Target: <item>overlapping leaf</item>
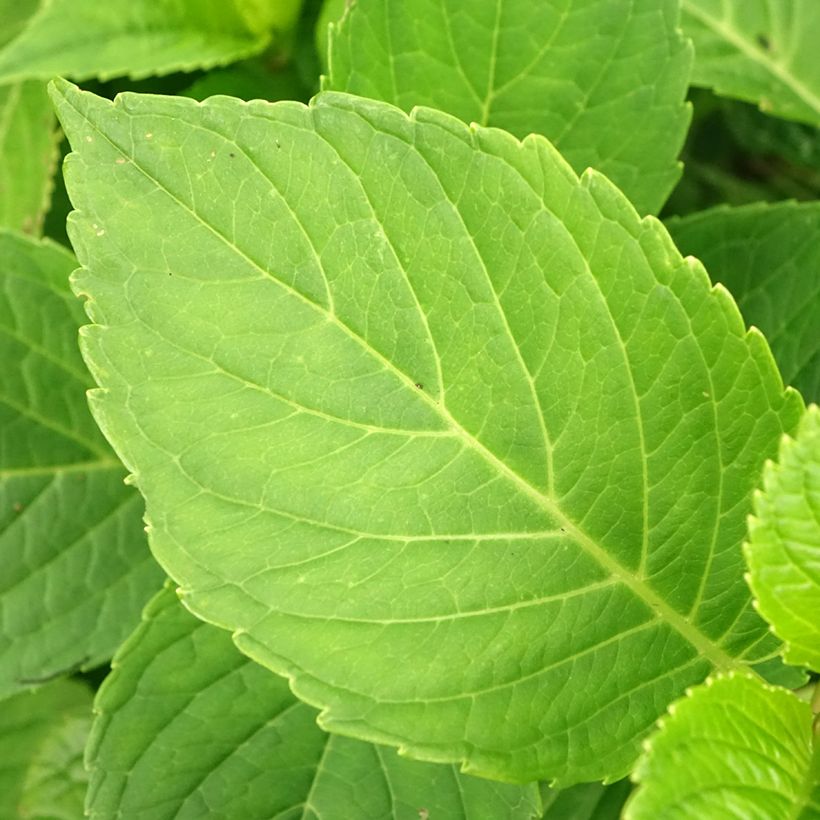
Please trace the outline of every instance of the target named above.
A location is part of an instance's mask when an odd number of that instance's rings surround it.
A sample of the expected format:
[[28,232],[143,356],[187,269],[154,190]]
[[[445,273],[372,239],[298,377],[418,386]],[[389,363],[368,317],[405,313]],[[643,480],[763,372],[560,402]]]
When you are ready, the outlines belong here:
[[428,105],[451,113],[468,122],[501,127],[520,137],[535,131],[551,139],[578,173],[591,166],[605,173],[625,191],[641,213],[658,211],[680,175],[677,159],[691,115],[684,103],[691,62],[691,48],[678,31],[678,0],[546,0],[534,8],[531,0],[409,0],[400,3],[387,0],[358,0],[331,34],[327,87],[391,102],[409,111],[414,105]]
[[0,0],[0,20],[13,15],[8,41],[0,51],[0,82],[65,75],[79,78],[127,75],[137,77],[224,64],[260,51],[268,44],[271,26],[280,23],[290,24],[300,4],[291,0],[123,0],[110,0],[104,3],[90,0]]
[[806,399],[820,401],[820,272],[820,203],[799,204],[788,202],[776,205],[759,204],[732,209],[720,208],[668,221],[667,226],[681,252],[696,256],[704,262],[713,278],[725,285],[737,300],[746,321],[760,328],[766,335],[785,381],[800,389]]
[[0,703],[0,815],[6,820],[18,818],[48,818],[52,820],[74,820],[82,815],[86,785],[81,756],[85,739],[83,732],[90,723],[92,695],[87,686],[73,681],[57,681],[34,693],[24,692]]
[[682,24],[695,45],[696,56],[692,83],[712,88],[718,93],[757,103],[764,110],[780,116],[820,125],[820,62],[817,58],[817,44],[820,40],[820,5],[814,0],[682,0]]
[[295,699],[284,680],[239,654],[226,631],[202,624],[180,606],[172,589],[165,589],[146,608],[145,621],[114,660],[114,670],[101,689],[95,705],[98,714],[89,744],[88,761],[92,769],[88,806],[92,818],[138,817],[142,819],[302,817],[356,820],[442,818],[526,820],[538,816],[540,803],[536,786],[519,787],[489,782],[460,774],[453,767],[403,760],[392,750],[324,733],[316,724],[316,711]]
[[805,665],[820,671],[820,412],[814,404],[807,411],[795,440],[785,439],[781,445],[778,463],[767,463],[763,477],[763,490],[755,496],[755,517],[750,520],[750,542],[745,549],[751,571],[750,580],[760,611],[772,623],[775,633],[786,642],[785,658],[791,663]]
[[594,171],[579,180],[548,142],[465,125],[441,112],[420,109],[412,118],[385,104],[339,94],[322,94],[312,106],[122,96],[113,104],[61,84],[54,97],[73,147],[66,178],[76,209],[70,231],[84,268],[75,281],[95,324],[83,333],[84,352],[102,389],[94,398],[96,418],[124,458],[147,500],[152,548],[199,615],[232,629],[241,650],[290,679],[297,694],[323,709],[323,726],[435,760],[462,760],[469,770],[521,781],[557,776],[563,784],[625,774],[664,705],[710,671],[759,660],[777,647],[750,603],[740,546],[761,465],[803,410],[799,395],[784,391],[761,335],[747,331],[726,291],[712,289],[700,264],[682,259],[657,220],[640,220],[621,193]]
[[656,820],[660,818],[759,818],[767,820],[812,820],[820,815],[820,757],[813,738],[811,708],[790,692],[765,685],[745,675],[720,678],[694,690],[674,706],[651,741],[635,775],[640,785],[626,809],[625,820]]
[[68,278],[76,263],[70,254],[50,242],[40,243],[0,231],[0,444],[0,671],[0,698],[76,666],[96,664],[108,659],[136,621],[143,603],[160,582],[161,573],[150,557],[142,527],[142,501],[135,491],[123,485],[124,471],[98,431],[87,408],[85,392],[90,379],[77,349],[77,335],[83,312],[69,291]]

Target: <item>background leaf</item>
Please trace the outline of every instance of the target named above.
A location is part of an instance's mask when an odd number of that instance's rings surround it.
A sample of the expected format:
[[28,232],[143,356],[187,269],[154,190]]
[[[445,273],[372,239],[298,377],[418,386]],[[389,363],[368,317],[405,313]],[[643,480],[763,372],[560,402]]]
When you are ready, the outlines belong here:
[[[85,784],[82,778],[82,766],[76,767],[76,757],[79,722],[90,719],[92,694],[86,685],[73,681],[57,681],[35,692],[24,692],[0,703],[0,816],[8,820],[49,816],[54,820],[64,817],[73,819],[81,815]],[[75,808],[79,804],[79,813],[65,815],[61,810]],[[50,766],[61,763],[69,764],[67,768],[59,770]],[[52,810],[51,816],[39,812],[44,809]],[[53,777],[43,777],[50,771]]]
[[113,671],[100,690],[95,705],[98,713],[88,751],[92,772],[88,806],[92,818],[138,817],[148,820],[183,818],[343,817],[347,820],[442,818],[501,818],[519,820],[538,816],[540,804],[537,787],[501,785],[460,774],[454,767],[409,761],[384,748],[324,733],[316,724],[317,712],[293,697],[285,681],[240,654],[225,631],[203,624],[184,610],[169,587],[147,606],[143,623],[114,660]]
[[791,663],[820,670],[820,410],[814,405],[807,410],[795,440],[785,438],[781,445],[778,463],[767,463],[763,476],[763,489],[755,497],[755,517],[750,520],[750,540],[746,547],[746,555],[751,570],[750,581],[760,611],[772,624],[776,634],[786,642],[785,658]]
[[90,703],[84,708],[63,716],[61,722],[49,731],[30,763],[25,778],[19,803],[20,816],[29,820],[76,820],[84,815],[84,807],[88,781],[88,775],[84,766],[84,750],[91,726],[92,718]]
[[591,166],[604,173],[625,191],[640,212],[657,212],[680,175],[677,159],[691,115],[684,101],[691,63],[691,47],[678,32],[678,0],[544,0],[535,14],[530,0],[445,0],[409,0],[397,4],[384,0],[357,0],[336,30],[331,28],[328,88],[391,102],[408,111],[417,104],[446,110],[465,121],[503,128],[520,137],[534,131],[550,138],[578,173]]
[[44,83],[33,81],[0,86],[0,226],[35,234],[40,232],[50,195],[57,154],[56,122]]
[[695,44],[696,57],[692,80],[694,84],[712,88],[719,93],[757,103],[764,111],[820,126],[820,62],[817,58],[817,44],[820,40],[820,5],[814,0],[682,0],[682,25]]
[[776,205],[759,204],[733,209],[723,207],[667,221],[667,227],[680,250],[701,259],[715,279],[725,285],[737,300],[746,321],[760,328],[766,336],[786,382],[798,388],[809,401],[820,400],[820,285],[817,274],[820,269],[820,203],[783,203]]
[[[81,79],[92,77],[106,78],[126,74],[134,78],[226,64],[261,51],[269,42],[269,32],[260,30],[258,13],[253,15],[248,0],[111,0],[103,4],[95,0],[41,0],[37,4],[28,0],[24,5],[30,15],[26,21],[17,23],[17,35],[0,50],[0,83],[24,79],[49,79],[57,74]],[[10,12],[11,7],[19,4],[18,0],[0,0],[0,19]],[[261,0],[256,4],[263,10],[275,7],[278,0]]]
[[813,746],[811,707],[786,690],[770,687],[744,675],[717,679],[697,688],[671,708],[658,733],[651,740],[634,776],[640,785],[627,806],[625,820],[655,820],[660,817],[763,818],[767,820],[790,820],[817,817],[820,810],[820,790],[817,786],[820,758]]
[[92,666],[107,660],[134,624],[147,597],[155,590],[163,577],[149,554],[142,526],[142,501],[136,492],[122,484],[126,473],[106,444],[88,411],[85,394],[90,380],[76,345],[83,310],[68,288],[68,276],[77,264],[71,254],[50,242],[39,243],[0,230],[0,358],[5,364],[0,370],[0,561],[0,697],[78,666]]
[[656,219],[640,220],[621,193],[594,171],[579,179],[543,138],[518,142],[499,130],[468,127],[441,112],[421,110],[411,119],[390,105],[339,94],[323,94],[310,106],[122,95],[115,105],[61,84],[54,95],[73,150],[65,169],[74,206],[70,235],[85,268],[75,282],[96,324],[82,334],[85,353],[103,390],[94,396],[95,414],[146,495],[152,547],[196,614],[235,631],[240,650],[291,679],[297,695],[323,708],[323,726],[434,760],[464,760],[471,771],[522,781],[557,776],[563,784],[626,774],[644,736],[667,702],[710,671],[761,661],[779,647],[751,606],[740,546],[762,462],[803,411],[798,394],[785,393],[761,335],[748,332],[725,290],[713,291],[700,265],[683,260]]

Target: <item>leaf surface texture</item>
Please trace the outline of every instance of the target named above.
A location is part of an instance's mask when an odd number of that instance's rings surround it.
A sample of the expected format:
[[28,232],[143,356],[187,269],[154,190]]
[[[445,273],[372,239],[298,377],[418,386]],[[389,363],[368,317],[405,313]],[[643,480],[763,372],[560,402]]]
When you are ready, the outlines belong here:
[[786,382],[798,388],[807,400],[820,401],[820,276],[820,203],[799,204],[789,202],[773,205],[759,203],[737,208],[718,207],[682,218],[668,220],[667,227],[682,253],[694,255],[703,261],[713,278],[727,287],[737,301],[746,321],[764,332]]
[[750,580],[760,612],[772,623],[775,633],[787,643],[785,657],[791,663],[820,670],[820,410],[813,404],[807,411],[795,439],[784,438],[777,463],[768,463],[764,471],[762,490],[755,497],[755,516],[750,521],[750,541],[745,548],[751,571]]
[[691,62],[691,48],[679,32],[677,0],[544,0],[535,9],[529,0],[405,0],[357,0],[337,27],[331,29],[327,87],[391,102],[406,110],[421,104],[450,112],[464,121],[503,128],[522,138],[532,131],[549,137],[578,173],[591,166],[605,173],[628,194],[640,212],[658,212],[681,173],[677,161],[691,114],[684,103]]
[[657,818],[749,818],[771,820],[812,820],[820,815],[820,757],[813,745],[811,708],[787,690],[768,686],[746,676],[737,675],[714,680],[693,690],[687,697],[674,705],[653,738],[634,776],[640,785],[626,808],[625,820],[653,820]]
[[523,820],[538,816],[539,802],[537,787],[500,784],[459,774],[456,767],[405,760],[389,749],[325,733],[316,725],[316,711],[294,698],[285,681],[239,653],[227,632],[200,622],[180,605],[173,590],[167,588],[148,605],[142,624],[119,653],[95,703],[97,716],[87,754],[92,771],[88,805],[91,818],[139,817],[143,820],[214,818],[267,818],[373,820],[415,820],[420,816],[474,820],[493,817]]
[[256,3],[245,0],[113,0],[103,3],[92,0],[24,0],[0,0],[0,20],[11,14],[16,15],[10,38],[0,50],[0,83],[24,79],[49,79],[58,74],[78,79],[126,75],[135,78],[225,64],[261,51],[268,44],[269,32],[259,26],[275,16],[276,0],[266,0]]
[[85,392],[91,380],[76,346],[83,311],[69,290],[68,277],[77,264],[71,254],[51,242],[42,243],[0,231],[0,384],[0,560],[0,698],[78,666],[92,666],[108,659],[136,622],[143,604],[161,582],[162,574],[150,555],[141,523],[142,503],[138,493],[122,484],[126,473],[98,431],[87,407]]
[[820,126],[820,62],[817,58],[817,44],[820,40],[820,5],[814,0],[682,0],[682,25],[694,42],[696,56],[692,80],[694,84],[713,88],[717,93],[757,103],[766,112]]
[[85,740],[82,726],[87,730],[90,721],[92,696],[88,687],[75,681],[56,681],[35,692],[23,692],[0,703],[0,816],[13,820],[17,818],[48,818],[52,820],[74,820],[82,815],[85,790],[82,750]]
[[[290,679],[298,695],[323,709],[322,725],[372,741],[398,744],[427,760],[463,760],[469,770],[526,782],[544,776],[570,782],[625,774],[663,705],[709,672],[767,658],[778,646],[750,605],[740,546],[761,465],[803,411],[799,395],[784,391],[764,340],[746,328],[726,291],[712,289],[702,266],[682,259],[656,219],[639,220],[624,196],[597,172],[578,177],[542,137],[519,142],[501,131],[468,127],[441,112],[420,110],[411,118],[387,104],[330,92],[311,105],[121,96],[115,105],[60,84],[54,96],[74,150],[65,174],[76,209],[69,229],[84,269],[74,281],[95,324],[83,331],[83,351],[102,390],[93,395],[94,413],[147,499],[151,546],[195,613],[235,631],[239,649]],[[573,680],[599,680],[580,692]]]

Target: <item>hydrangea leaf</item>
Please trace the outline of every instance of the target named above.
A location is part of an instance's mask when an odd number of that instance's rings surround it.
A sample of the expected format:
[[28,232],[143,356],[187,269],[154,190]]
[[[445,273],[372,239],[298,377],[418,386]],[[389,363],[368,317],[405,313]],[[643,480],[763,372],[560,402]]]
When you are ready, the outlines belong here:
[[820,401],[820,282],[816,274],[820,267],[820,203],[799,204],[787,202],[775,205],[758,204],[736,208],[719,207],[679,219],[670,219],[666,225],[681,252],[699,257],[704,262],[713,278],[725,285],[737,300],[746,321],[760,328],[766,335],[785,381],[797,387],[809,401]]
[[[226,64],[263,50],[270,40],[270,32],[264,26],[275,13],[278,0],[112,0],[102,3],[92,0],[28,0],[23,6],[28,15],[26,19],[16,10],[16,36],[10,38],[0,50],[0,82],[8,83],[24,79],[49,79],[56,75],[65,75],[80,79],[92,77],[107,78],[124,75],[134,78]],[[11,12],[12,6],[20,6],[19,0],[0,0],[0,20]]]
[[77,263],[71,254],[51,242],[42,243],[0,231],[0,367],[0,561],[0,698],[78,666],[92,666],[107,660],[138,619],[142,605],[161,582],[162,575],[149,553],[141,522],[142,502],[137,492],[123,485],[125,471],[98,431],[87,406],[85,392],[91,380],[77,348],[77,335],[83,312],[69,290],[68,278]]
[[75,209],[69,229],[83,267],[74,280],[94,323],[82,332],[83,351],[102,389],[93,394],[94,414],[146,495],[151,546],[197,615],[231,629],[241,650],[289,679],[299,697],[321,708],[325,728],[503,779],[578,781],[624,776],[664,705],[715,669],[760,661],[779,647],[751,605],[740,547],[762,463],[803,412],[799,394],[784,390],[763,337],[745,327],[728,293],[713,288],[698,261],[682,259],[658,220],[639,218],[622,193],[593,170],[579,179],[545,139],[468,126],[441,112],[419,108],[411,118],[386,103],[335,93],[320,94],[311,105],[121,95],[113,104],[60,82],[53,94],[73,149],[65,175]]
[[791,663],[820,670],[820,410],[813,404],[804,416],[795,439],[785,438],[781,445],[778,463],[767,463],[763,475],[763,488],[755,497],[755,516],[750,519],[750,540],[745,548],[750,570],[750,581],[760,611],[772,625],[775,632],[786,643],[785,658]]
[[[35,692],[23,692],[0,703],[0,815],[4,818],[30,817],[38,815],[22,814],[21,809],[32,807],[32,802],[42,805],[31,790],[44,763],[49,757],[54,739],[65,731],[65,726],[76,726],[75,721],[85,715],[90,717],[92,696],[87,686],[74,681],[56,681]],[[65,800],[52,802],[51,807],[56,808],[71,801],[76,805],[76,794],[85,792],[81,782],[75,783],[68,771],[66,777],[53,780],[51,786],[65,785]],[[77,774],[76,766],[71,772]]]
[[415,105],[426,105],[452,113],[465,121],[503,128],[522,138],[533,131],[551,139],[577,172],[594,166],[621,187],[641,213],[657,213],[681,174],[677,160],[691,116],[685,101],[692,56],[691,47],[678,30],[678,0],[544,0],[535,14],[530,0],[409,0],[399,3],[386,0],[358,0],[330,34],[328,88],[391,102],[408,111]]
[[625,820],[654,820],[658,818],[765,818],[769,820],[809,820],[820,815],[820,756],[814,745],[811,707],[787,690],[771,687],[743,674],[718,678],[692,690],[686,698],[674,704],[651,740],[634,776],[640,785],[627,805]]
[[57,153],[56,122],[44,82],[29,81],[0,86],[0,226],[33,234],[40,232],[52,187]]
[[711,88],[720,94],[756,103],[766,112],[820,126],[820,65],[816,52],[820,34],[820,5],[814,0],[682,0],[682,23],[685,31],[694,41],[696,56],[692,79],[694,84]]
[[540,803],[537,787],[500,784],[460,774],[454,767],[406,760],[392,750],[323,732],[316,723],[317,711],[295,699],[284,680],[238,653],[228,632],[200,622],[180,605],[173,590],[165,589],[147,606],[142,624],[118,654],[94,704],[97,715],[87,751],[91,774],[88,807],[92,818],[140,817],[149,820],[180,818],[344,817],[348,820],[378,820],[382,818],[499,818],[525,820],[539,816]]
[[23,783],[18,808],[20,817],[35,820],[75,820],[84,816],[84,808],[89,776],[84,765],[84,752],[92,722],[90,697],[88,704],[82,708],[64,715],[60,721],[47,733],[30,762]]

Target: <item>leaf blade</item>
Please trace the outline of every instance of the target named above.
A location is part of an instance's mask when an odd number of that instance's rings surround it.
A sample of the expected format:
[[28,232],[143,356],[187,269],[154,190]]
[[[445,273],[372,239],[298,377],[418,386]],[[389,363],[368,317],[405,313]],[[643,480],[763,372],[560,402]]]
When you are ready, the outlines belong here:
[[544,134],[557,146],[578,173],[591,166],[607,175],[626,192],[641,213],[657,213],[681,174],[677,159],[692,114],[684,102],[692,49],[677,29],[679,9],[676,2],[543,3],[535,16],[526,0],[500,0],[496,3],[433,3],[422,0],[395,5],[383,0],[364,0],[352,5],[340,24],[331,27],[327,88],[391,102],[407,111],[418,105],[440,108],[468,122],[503,128],[522,138],[531,132]]
[[[722,291],[711,292],[703,269],[682,261],[655,220],[639,221],[625,199],[595,173],[579,181],[544,140],[518,142],[498,131],[469,130],[450,117],[421,109],[410,120],[390,106],[337,94],[322,95],[313,105],[168,101],[124,95],[115,106],[62,86],[54,94],[75,150],[66,167],[76,207],[71,236],[85,270],[75,282],[96,324],[84,332],[85,354],[105,392],[96,393],[95,414],[147,496],[153,550],[170,575],[183,583],[187,605],[203,618],[234,630],[241,650],[288,678],[301,698],[325,708],[323,725],[366,739],[399,744],[430,760],[464,759],[473,770],[526,781],[545,773],[572,781],[625,773],[640,736],[658,715],[641,694],[664,700],[716,667],[759,660],[773,649],[763,624],[749,606],[738,548],[761,457],[801,412],[799,396],[783,392],[768,352]],[[700,354],[688,335],[684,354],[629,369],[648,333],[655,349],[677,343],[633,299],[619,275],[648,277],[665,307],[710,340]],[[557,236],[566,244],[558,265],[552,251],[509,283],[507,260],[528,246],[500,247],[484,218],[543,220],[532,241]],[[642,426],[672,389],[694,401],[688,422],[725,442],[682,456],[664,424]],[[568,694],[550,704],[535,730],[523,716],[545,690],[564,691],[568,674],[591,675],[623,656],[642,658],[579,707]],[[346,246],[310,247],[330,207],[303,194],[330,186],[352,216]],[[694,475],[713,486],[706,462],[727,475],[718,507],[700,508],[684,488]],[[399,177],[424,207],[390,208],[381,175],[395,176],[397,154],[413,168]],[[185,144],[191,168],[204,169],[202,196],[162,164],[161,155]],[[550,737],[553,731],[589,740],[587,721],[621,729],[623,742],[601,727],[599,761]],[[448,190],[469,187],[477,167],[501,197],[478,212]],[[575,411],[580,390],[619,436],[598,436]],[[235,213],[237,185],[251,201],[274,201],[258,224]],[[688,548],[704,573],[683,590],[674,564]],[[532,323],[566,338],[546,366]],[[516,315],[506,293],[524,286],[543,314]],[[583,436],[595,440],[590,457],[618,472],[619,483],[578,461]],[[596,351],[588,378],[572,383],[577,343]],[[535,748],[515,757],[493,746],[509,730]],[[119,186],[129,189],[127,217],[147,227],[137,242],[125,233]],[[185,240],[159,258],[152,242],[171,225]],[[711,528],[712,550],[694,530],[682,532],[677,518],[694,515]],[[443,273],[434,237],[442,235],[461,249]],[[430,212],[432,191],[443,223],[422,230],[413,214]],[[259,238],[265,221],[278,222],[276,256]],[[211,449],[196,444],[216,413],[222,418]],[[744,429],[742,405],[751,394],[759,421]],[[580,328],[571,316],[596,306],[595,320]],[[569,289],[562,318],[549,289]],[[515,698],[522,720],[510,729],[507,698]],[[682,390],[694,354],[705,368]],[[350,277],[354,247],[372,249],[356,266]],[[557,439],[550,471],[544,432]],[[370,165],[354,154],[362,145],[378,158]],[[215,178],[228,197],[204,196]],[[139,407],[123,397],[140,380]],[[216,300],[191,298],[191,288],[210,290]],[[535,654],[523,649],[531,634],[541,634]],[[121,260],[141,258],[141,277]],[[471,720],[472,701],[481,703],[481,720]],[[218,347],[224,334],[247,341]],[[89,228],[106,214],[102,237]],[[482,575],[508,580],[485,588]],[[193,563],[179,544],[201,551]],[[237,555],[235,542],[256,545]],[[616,232],[602,241],[599,224]],[[420,719],[434,705],[439,718]],[[271,434],[284,444],[271,453]]]
[[140,816],[194,818],[205,812],[218,817],[331,816],[342,806],[350,820],[415,816],[424,808],[431,816],[475,818],[493,816],[524,820],[536,815],[539,804],[536,786],[518,787],[478,780],[458,773],[454,768],[404,760],[390,750],[323,733],[315,723],[316,712],[293,697],[284,681],[241,655],[225,631],[200,623],[180,605],[173,590],[167,587],[148,604],[142,624],[121,650],[96,699],[97,717],[89,743],[88,761],[91,771],[88,808],[92,817]]
[[251,21],[257,22],[258,12],[249,8],[254,5],[264,8],[269,4],[214,0],[203,2],[185,0],[181,3],[115,2],[102,6],[94,2],[71,0],[29,3],[30,15],[11,40],[0,47],[0,83],[34,79],[48,80],[57,75],[67,75],[77,79],[96,77],[102,79],[125,75],[137,79],[152,75],[219,66],[262,51],[269,41],[269,32],[250,28]]
[[150,557],[141,527],[142,506],[138,494],[123,485],[125,472],[97,430],[86,406],[85,391],[90,381],[75,343],[81,314],[68,288],[68,276],[77,263],[68,252],[49,242],[39,243],[5,231],[0,233],[3,268],[0,272],[0,351],[5,362],[13,363],[0,373],[0,416],[3,432],[0,444],[0,550],[5,565],[0,586],[0,698],[86,665],[96,665],[110,658],[116,645],[127,635],[145,600],[162,577]]
[[746,320],[764,332],[786,382],[794,385],[811,402],[820,398],[820,341],[814,331],[820,318],[820,292],[808,273],[820,263],[820,207],[815,203],[784,202],[776,204],[757,204],[735,208],[719,207],[679,219],[674,217],[666,224],[681,251],[701,258],[715,278],[726,286],[735,298]]
[[820,126],[820,77],[813,51],[820,29],[820,17],[816,4],[799,0],[773,3],[769,0],[755,0],[749,2],[706,0],[682,0],[683,26],[695,43],[698,52],[693,75],[693,83],[713,88],[717,93],[757,103],[767,112]]
[[820,666],[820,576],[817,568],[820,551],[820,491],[820,410],[813,404],[808,409],[794,439],[784,438],[777,463],[768,462],[763,474],[763,489],[755,496],[755,515],[750,520],[750,533],[745,552],[750,568],[750,582],[760,611],[772,624],[774,631],[786,644],[784,656],[789,663],[817,670]]
[[698,687],[676,704],[651,741],[636,773],[639,786],[628,803],[625,817],[634,820],[671,814],[716,816],[730,809],[734,815],[780,818],[810,817],[817,810],[819,793],[812,768],[812,717],[810,707],[786,690],[768,686],[746,676],[732,676],[709,681],[705,686]]
[[44,84],[39,82],[22,82],[0,86],[0,155],[4,159],[0,163],[0,226],[33,234],[40,234],[45,213],[48,208],[57,153],[56,122]]

